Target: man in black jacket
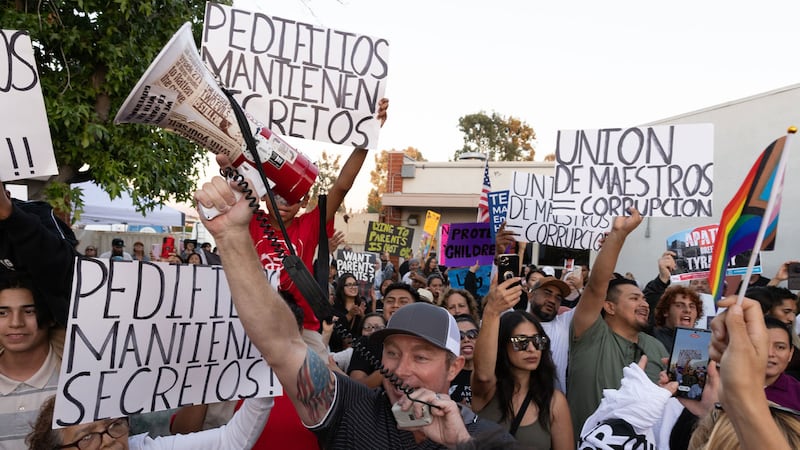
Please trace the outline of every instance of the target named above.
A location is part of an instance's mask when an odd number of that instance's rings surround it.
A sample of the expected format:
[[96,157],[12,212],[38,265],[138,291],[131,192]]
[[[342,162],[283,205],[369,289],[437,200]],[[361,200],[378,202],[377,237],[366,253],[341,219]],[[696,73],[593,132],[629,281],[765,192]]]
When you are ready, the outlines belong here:
[[12,198],[4,185],[0,193],[0,271],[13,271],[26,272],[31,278],[38,293],[35,298],[41,298],[45,304],[36,307],[45,307],[59,324],[65,325],[68,311],[75,252],[76,238],[69,226],[55,216],[50,205],[44,202],[27,202]]

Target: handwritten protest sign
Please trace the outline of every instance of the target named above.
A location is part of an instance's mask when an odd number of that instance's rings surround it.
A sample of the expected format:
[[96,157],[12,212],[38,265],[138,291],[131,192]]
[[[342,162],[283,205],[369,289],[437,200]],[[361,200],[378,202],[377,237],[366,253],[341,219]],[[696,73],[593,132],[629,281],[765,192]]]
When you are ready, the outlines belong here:
[[553,200],[554,177],[515,171],[513,175],[508,204],[506,223],[506,229],[517,232],[516,240],[524,242],[536,242],[544,245],[577,249],[599,250],[604,233],[610,228],[610,220],[605,216],[580,216],[556,215],[561,211],[560,202]]
[[368,225],[365,249],[368,252],[380,253],[385,251],[392,255],[402,257],[407,259],[411,257],[411,248],[413,240],[414,229],[385,223],[369,221]]
[[337,271],[340,275],[346,273],[351,273],[359,281],[363,281],[371,283],[374,281],[375,273],[375,265],[377,261],[377,256],[373,253],[347,251],[341,249],[337,251],[337,257],[336,261],[337,267]]
[[442,235],[440,249],[441,264],[448,266],[469,266],[474,265],[476,261],[483,265],[487,264],[492,265],[495,253],[495,243],[491,236],[490,223],[455,223],[442,225]]
[[[713,224],[679,231],[667,238],[667,250],[674,252],[676,265],[670,278],[673,281],[680,281],[707,278],[711,267],[711,260],[719,224]],[[740,275],[745,275],[751,252],[748,251],[731,258],[725,276]],[[762,273],[762,269],[759,255],[753,270],[754,275]]]
[[509,191],[507,190],[489,192],[487,196],[488,200],[488,205],[490,213],[491,232],[491,236],[494,241],[496,233],[506,218],[509,198]]
[[0,179],[6,181],[30,178],[46,178],[59,172],[55,160],[42,91],[30,37],[25,31],[13,30],[0,30],[0,106],[0,174]]
[[438,229],[441,214],[437,213],[434,211],[428,210],[426,213],[426,219],[423,227],[423,231],[420,243],[420,254],[422,259],[427,258],[428,254],[430,251],[435,235]]
[[[482,297],[488,295],[492,266],[490,265],[479,266],[476,272],[477,291],[478,295]],[[459,268],[450,267],[447,272],[451,288],[463,289],[469,267]]]
[[242,398],[280,395],[283,389],[244,331],[236,313],[221,266],[175,265],[158,262],[120,262],[103,259],[77,258],[73,279],[73,288],[53,423],[56,428],[100,419],[169,409],[191,404],[210,403]]
[[713,124],[685,124],[678,125],[590,130],[559,131],[557,139],[554,200],[561,202],[562,214],[624,216],[629,207],[636,207],[643,216],[670,217],[708,217],[712,215],[713,165]]
[[389,42],[384,39],[322,27],[317,25],[207,2],[204,22],[202,58],[227,87],[239,92],[235,97],[249,113],[273,131],[279,134],[364,148],[376,149],[380,124],[373,118],[377,113],[378,103],[384,94],[388,72]]

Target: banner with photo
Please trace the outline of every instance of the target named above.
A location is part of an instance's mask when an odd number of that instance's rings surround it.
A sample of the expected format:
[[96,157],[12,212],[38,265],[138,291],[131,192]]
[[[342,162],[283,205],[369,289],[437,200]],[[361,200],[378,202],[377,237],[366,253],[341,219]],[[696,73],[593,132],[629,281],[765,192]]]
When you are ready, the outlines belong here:
[[[707,278],[711,267],[711,259],[718,229],[717,223],[688,229],[677,232],[668,237],[666,241],[667,250],[675,253],[676,268],[670,277],[672,281],[682,281]],[[744,275],[752,252],[748,251],[735,256],[731,260],[725,276]],[[754,275],[762,273],[761,259],[758,255],[753,271]]]

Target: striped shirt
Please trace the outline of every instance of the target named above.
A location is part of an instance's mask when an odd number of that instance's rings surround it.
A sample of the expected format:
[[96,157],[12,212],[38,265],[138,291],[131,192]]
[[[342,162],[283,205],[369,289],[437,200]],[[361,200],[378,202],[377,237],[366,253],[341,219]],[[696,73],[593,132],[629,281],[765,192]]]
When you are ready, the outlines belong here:
[[38,415],[41,404],[56,393],[61,360],[51,345],[47,358],[44,363],[32,377],[24,381],[17,381],[0,374],[0,450],[16,450],[25,448],[24,439],[29,434]]
[[[427,439],[417,444],[413,432],[399,429],[391,411],[391,404],[383,388],[371,389],[336,372],[336,388],[334,401],[325,418],[318,424],[308,428],[317,435],[322,448],[362,450],[383,449],[407,450],[412,449],[423,450],[446,449],[446,447]],[[489,433],[499,429],[499,425],[487,420],[480,419],[468,408],[462,406],[461,411],[466,428],[470,435]],[[507,433],[499,438],[509,444],[515,441]]]

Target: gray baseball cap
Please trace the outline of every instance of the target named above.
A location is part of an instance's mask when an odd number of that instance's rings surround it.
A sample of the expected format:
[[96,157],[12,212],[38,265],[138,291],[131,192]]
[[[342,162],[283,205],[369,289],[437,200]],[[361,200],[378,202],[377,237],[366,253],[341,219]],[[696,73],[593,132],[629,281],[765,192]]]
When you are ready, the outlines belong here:
[[454,317],[444,308],[423,302],[406,305],[395,312],[391,317],[385,329],[373,333],[370,337],[370,341],[374,343],[382,343],[386,337],[396,334],[404,334],[421,338],[435,346],[451,352],[456,356],[460,356],[460,333]]

